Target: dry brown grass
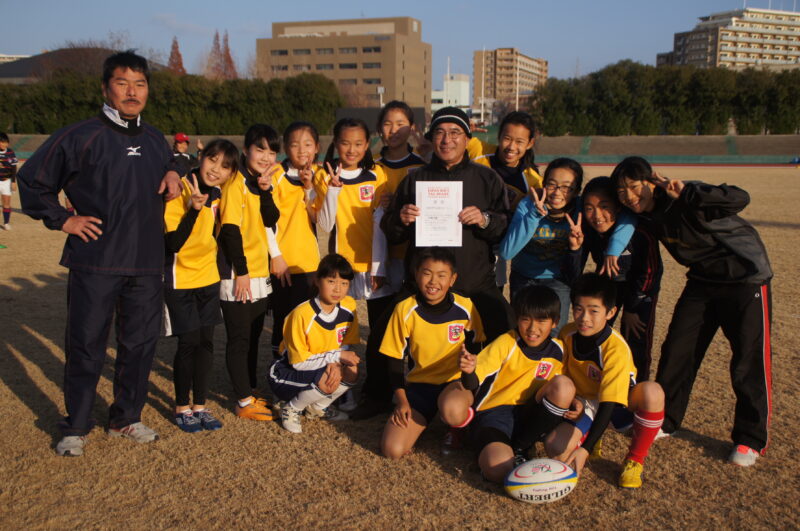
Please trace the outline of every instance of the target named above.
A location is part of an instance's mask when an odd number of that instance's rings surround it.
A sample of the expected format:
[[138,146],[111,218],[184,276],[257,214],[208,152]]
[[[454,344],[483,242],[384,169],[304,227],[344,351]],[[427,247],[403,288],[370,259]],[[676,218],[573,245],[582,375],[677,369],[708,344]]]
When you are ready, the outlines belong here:
[[[561,502],[535,507],[506,498],[499,488],[482,482],[469,454],[440,458],[437,447],[445,429],[437,423],[424,434],[414,454],[395,464],[376,454],[383,419],[335,425],[306,421],[304,435],[292,436],[275,425],[237,420],[231,413],[230,387],[223,361],[224,329],[218,326],[210,405],[226,424],[220,432],[191,435],[180,432],[171,422],[172,395],[171,366],[175,340],[161,340],[151,378],[151,392],[142,418],[162,435],[158,442],[146,446],[107,437],[100,427],[91,432],[83,459],[57,458],[52,449],[58,436],[56,424],[64,411],[62,398],[65,271],[57,265],[64,236],[16,213],[11,232],[0,232],[0,283],[2,334],[0,357],[1,448],[0,520],[4,529],[135,528],[449,528],[459,526],[471,528],[798,528],[797,495],[800,485],[796,460],[800,437],[797,414],[800,403],[797,369],[800,364],[800,284],[797,280],[800,169],[667,168],[669,176],[738,184],[750,191],[754,202],[743,214],[757,226],[769,250],[774,268],[774,412],[769,453],[752,469],[744,470],[725,464],[734,405],[727,368],[730,352],[720,333],[706,355],[681,436],[655,444],[647,463],[645,487],[635,492],[619,490],[615,482],[628,439],[607,433],[604,447],[606,459],[590,465],[574,493]],[[683,284],[683,270],[667,257],[655,344],[661,343],[676,298]],[[111,397],[112,364],[110,359],[98,388],[97,419],[104,420]],[[587,171],[595,176],[611,170],[594,166]],[[266,354],[269,338],[268,329],[261,340]]]

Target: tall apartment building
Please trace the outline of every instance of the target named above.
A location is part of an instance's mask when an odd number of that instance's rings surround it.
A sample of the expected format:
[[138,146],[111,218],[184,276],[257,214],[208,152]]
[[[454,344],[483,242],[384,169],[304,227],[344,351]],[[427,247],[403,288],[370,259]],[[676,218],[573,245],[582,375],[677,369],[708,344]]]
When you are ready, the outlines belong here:
[[405,101],[412,107],[422,107],[430,111],[431,77],[431,46],[421,40],[421,21],[408,17],[272,23],[272,38],[258,39],[256,43],[257,76],[264,80],[289,77],[305,72],[322,74],[336,82],[347,99],[355,99],[365,106],[378,106],[383,101],[398,99]]
[[674,51],[657,55],[657,65],[694,65],[700,67],[723,67],[738,70],[750,67],[776,70],[800,67],[800,13],[765,9],[747,8],[738,10],[718,13],[703,17],[693,30],[674,34]]
[[477,109],[481,108],[481,102],[490,107],[493,100],[502,100],[514,105],[522,105],[525,99],[533,93],[535,89],[546,82],[548,75],[548,62],[540,58],[531,58],[521,53],[515,48],[500,48],[495,50],[475,51],[473,55],[473,107]]

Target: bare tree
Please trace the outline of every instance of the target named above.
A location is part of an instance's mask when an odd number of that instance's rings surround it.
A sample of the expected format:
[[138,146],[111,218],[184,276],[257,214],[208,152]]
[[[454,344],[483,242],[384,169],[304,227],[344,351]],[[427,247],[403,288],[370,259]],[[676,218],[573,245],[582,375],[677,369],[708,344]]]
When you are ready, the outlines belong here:
[[218,80],[224,79],[224,60],[218,31],[215,31],[212,48],[208,55],[204,71],[204,76],[209,79]]
[[237,79],[238,75],[234,60],[231,54],[229,43],[229,39],[227,29],[224,34],[222,48],[221,52],[222,56],[222,69],[223,79]]

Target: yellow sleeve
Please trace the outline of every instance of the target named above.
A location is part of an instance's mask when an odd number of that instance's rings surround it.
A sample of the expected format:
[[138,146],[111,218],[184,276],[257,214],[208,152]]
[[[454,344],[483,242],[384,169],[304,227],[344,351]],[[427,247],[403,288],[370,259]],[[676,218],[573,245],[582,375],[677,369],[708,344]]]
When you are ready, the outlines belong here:
[[245,201],[244,192],[244,186],[239,173],[224,184],[222,191],[220,205],[220,225],[231,224],[241,227],[244,214],[244,205]]
[[313,203],[313,209],[318,212],[322,207],[328,188],[328,182],[329,178],[326,170],[321,167],[319,167],[316,171],[313,178],[313,187],[315,191],[316,197]]
[[312,354],[309,349],[308,339],[306,333],[307,323],[303,313],[299,308],[295,308],[287,317],[284,324],[284,337],[289,363],[293,365],[301,363],[309,358]]
[[598,402],[615,402],[627,406],[629,390],[631,383],[631,365],[632,355],[629,347],[622,341],[615,341],[603,352],[603,375],[599,385]]
[[527,168],[525,171],[525,176],[529,187],[539,189],[543,187],[543,180],[541,176],[532,168]]
[[383,340],[379,351],[383,354],[387,356],[399,359],[403,359],[407,343],[410,335],[408,329],[404,316],[407,306],[406,304],[400,303],[395,307],[385,332]]
[[190,207],[191,197],[191,192],[188,188],[188,185],[185,178],[181,178],[181,194],[177,197],[167,202],[165,206],[164,218],[165,224],[165,234],[177,230],[179,224]]
[[480,352],[477,357],[477,361],[475,372],[481,385],[487,377],[499,371],[510,350],[508,338],[508,334],[503,334],[496,339]]
[[342,344],[352,345],[356,345],[360,343],[359,325],[358,323],[356,303],[353,299],[348,297],[349,301],[346,307],[353,315],[353,321],[344,338],[343,339]]
[[475,336],[474,338],[474,342],[479,343],[485,342],[486,338],[481,318],[474,304],[471,304],[470,311],[470,321],[467,325],[467,330],[473,331]]
[[491,165],[489,159],[486,155],[480,155],[476,158],[471,160],[476,163],[487,167],[491,167]]

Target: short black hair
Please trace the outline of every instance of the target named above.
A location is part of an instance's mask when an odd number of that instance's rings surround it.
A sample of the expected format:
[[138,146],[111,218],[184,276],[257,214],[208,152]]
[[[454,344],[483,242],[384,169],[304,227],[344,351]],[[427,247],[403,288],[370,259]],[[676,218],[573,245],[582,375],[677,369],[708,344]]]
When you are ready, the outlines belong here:
[[354,271],[352,265],[342,256],[336,253],[332,253],[325,256],[320,262],[316,274],[316,279],[329,278],[333,278],[337,276],[347,280],[352,281],[354,277]]
[[200,158],[209,157],[214,157],[218,155],[222,155],[222,167],[232,169],[234,176],[238,170],[239,152],[235,145],[231,142],[225,139],[217,138],[206,144],[200,154]]
[[133,71],[143,73],[149,84],[150,72],[148,61],[144,57],[137,55],[133,49],[128,50],[116,53],[106,58],[103,65],[102,81],[103,85],[107,86],[114,72],[118,68],[129,69]]
[[530,285],[524,287],[514,295],[513,302],[513,307],[515,314],[518,319],[524,317],[535,319],[550,319],[555,323],[559,324],[561,305],[560,300],[554,290],[547,286],[541,285]]
[[455,255],[449,249],[441,247],[428,247],[426,248],[422,248],[416,255],[414,263],[414,271],[417,272],[425,261],[430,259],[431,260],[445,263],[450,266],[453,273],[457,273],[457,268]]
[[410,125],[414,126],[414,116],[413,111],[409,105],[405,102],[397,100],[392,100],[383,107],[379,113],[376,125],[376,129],[380,131],[384,120],[389,111],[394,110],[399,110],[405,115],[408,120]]
[[647,181],[652,182],[652,167],[647,160],[638,156],[632,156],[624,159],[615,167],[611,175],[611,180],[615,188],[619,187],[623,178],[638,181]]
[[7,134],[3,132],[0,132],[0,141],[9,142],[9,138]]
[[582,194],[584,198],[588,195],[593,194],[601,194],[607,197],[616,204],[621,205],[616,193],[616,189],[611,179],[606,176],[600,176],[594,178],[587,183]]
[[565,157],[560,157],[551,161],[548,165],[543,176],[543,187],[547,182],[549,177],[554,170],[563,168],[571,171],[575,176],[575,198],[580,193],[583,181],[583,169],[580,163],[573,159]]
[[608,311],[617,306],[616,303],[617,290],[615,281],[607,276],[594,273],[585,273],[578,278],[573,285],[571,292],[571,300],[574,305],[579,297],[594,297],[600,299]]
[[267,124],[254,124],[248,128],[245,134],[244,143],[246,149],[255,144],[262,148],[269,147],[270,150],[278,153],[280,150],[280,138],[276,130]]
[[[507,125],[519,125],[525,127],[529,132],[529,140],[534,140],[538,131],[538,127],[531,115],[525,112],[519,111],[512,111],[503,118],[498,129],[498,141],[500,140]],[[523,163],[527,166],[536,169],[534,151],[532,147],[525,152],[522,158]]]

